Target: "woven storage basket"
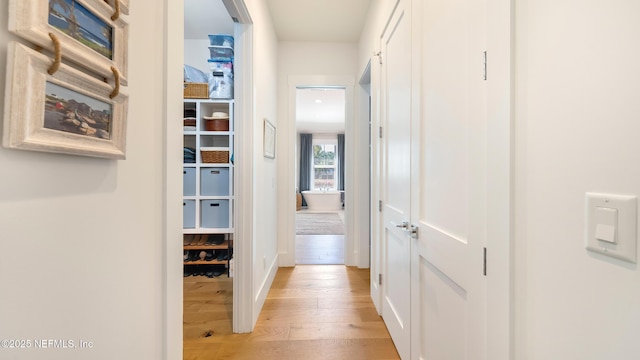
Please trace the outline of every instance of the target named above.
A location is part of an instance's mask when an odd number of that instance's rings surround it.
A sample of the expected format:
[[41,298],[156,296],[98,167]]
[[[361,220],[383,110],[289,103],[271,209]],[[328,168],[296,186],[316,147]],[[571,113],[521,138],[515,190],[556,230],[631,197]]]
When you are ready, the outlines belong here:
[[184,82],[184,91],[183,98],[192,98],[207,99],[209,98],[208,89],[208,83],[190,83]]
[[229,163],[229,150],[215,150],[211,149],[201,148],[202,163]]

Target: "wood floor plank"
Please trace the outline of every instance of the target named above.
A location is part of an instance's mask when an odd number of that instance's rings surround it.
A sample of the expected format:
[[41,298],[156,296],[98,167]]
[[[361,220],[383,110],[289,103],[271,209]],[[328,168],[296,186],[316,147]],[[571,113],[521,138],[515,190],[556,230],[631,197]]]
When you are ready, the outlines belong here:
[[249,334],[235,334],[231,333],[232,313],[232,279],[222,277],[213,279],[198,277],[185,278],[184,293],[184,360],[210,359],[263,360],[302,359],[306,360],[345,359],[399,359],[386,327],[374,307],[369,294],[369,270],[346,267],[342,265],[307,265],[279,269],[253,332]]
[[306,340],[329,339],[383,339],[389,337],[388,332],[385,326],[382,322],[355,322],[351,323],[308,323],[292,324],[290,331],[290,340]]
[[310,298],[290,299],[286,302],[280,301],[277,299],[271,299],[267,298],[263,306],[263,311],[274,310],[286,311],[293,310],[305,309],[310,310],[314,310],[319,308],[319,299],[315,297]]
[[290,329],[290,325],[286,323],[285,324],[272,326],[264,324],[258,327],[252,332],[248,338],[248,341],[285,341],[289,339]]
[[296,251],[295,258],[296,264],[344,264],[344,235],[296,235]]
[[346,323],[366,321],[378,321],[380,318],[373,306],[368,308],[334,309],[317,309],[313,310],[307,309],[302,309],[283,311],[281,309],[273,310],[263,310],[260,315],[258,321],[272,324],[278,322],[280,323],[285,322],[291,323],[302,322],[325,323],[346,322]]
[[214,359],[253,360],[259,359],[264,360],[336,360],[395,360],[399,358],[390,339],[349,339],[345,340],[318,340],[266,342],[252,346],[237,347],[232,344],[221,345]]
[[370,308],[374,308],[373,304],[371,301],[370,297],[365,296],[359,297],[355,296],[348,299],[319,298],[318,299],[318,309],[341,309]]

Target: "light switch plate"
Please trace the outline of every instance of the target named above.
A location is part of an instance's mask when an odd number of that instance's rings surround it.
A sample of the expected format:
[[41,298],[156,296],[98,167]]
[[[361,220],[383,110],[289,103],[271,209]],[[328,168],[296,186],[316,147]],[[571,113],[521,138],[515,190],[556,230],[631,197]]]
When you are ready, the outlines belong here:
[[586,249],[592,251],[634,263],[637,263],[637,198],[633,196],[593,193],[586,193]]

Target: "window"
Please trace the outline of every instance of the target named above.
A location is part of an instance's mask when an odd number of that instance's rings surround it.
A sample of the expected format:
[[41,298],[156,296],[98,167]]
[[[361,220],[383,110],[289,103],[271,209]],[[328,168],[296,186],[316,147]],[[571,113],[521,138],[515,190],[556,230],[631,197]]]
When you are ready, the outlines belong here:
[[336,175],[337,171],[336,164],[336,144],[315,144],[313,147],[313,190],[336,190],[337,186]]

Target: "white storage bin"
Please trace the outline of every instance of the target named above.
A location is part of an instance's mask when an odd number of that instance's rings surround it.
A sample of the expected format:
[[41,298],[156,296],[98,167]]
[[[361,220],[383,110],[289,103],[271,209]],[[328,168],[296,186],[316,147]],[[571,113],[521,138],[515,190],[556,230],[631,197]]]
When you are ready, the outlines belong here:
[[185,167],[183,170],[183,196],[195,196],[196,184],[196,169],[192,168]]
[[187,229],[191,228],[195,228],[195,200],[183,200],[183,228]]
[[210,66],[210,70],[208,80],[209,98],[214,99],[233,99],[233,67],[231,62],[227,61],[217,61],[209,59],[208,61]]
[[229,217],[229,200],[201,200],[201,227],[206,228],[230,228]]
[[210,168],[200,168],[201,175],[200,178],[200,195],[211,196],[229,196],[229,168],[219,167],[212,167]]

